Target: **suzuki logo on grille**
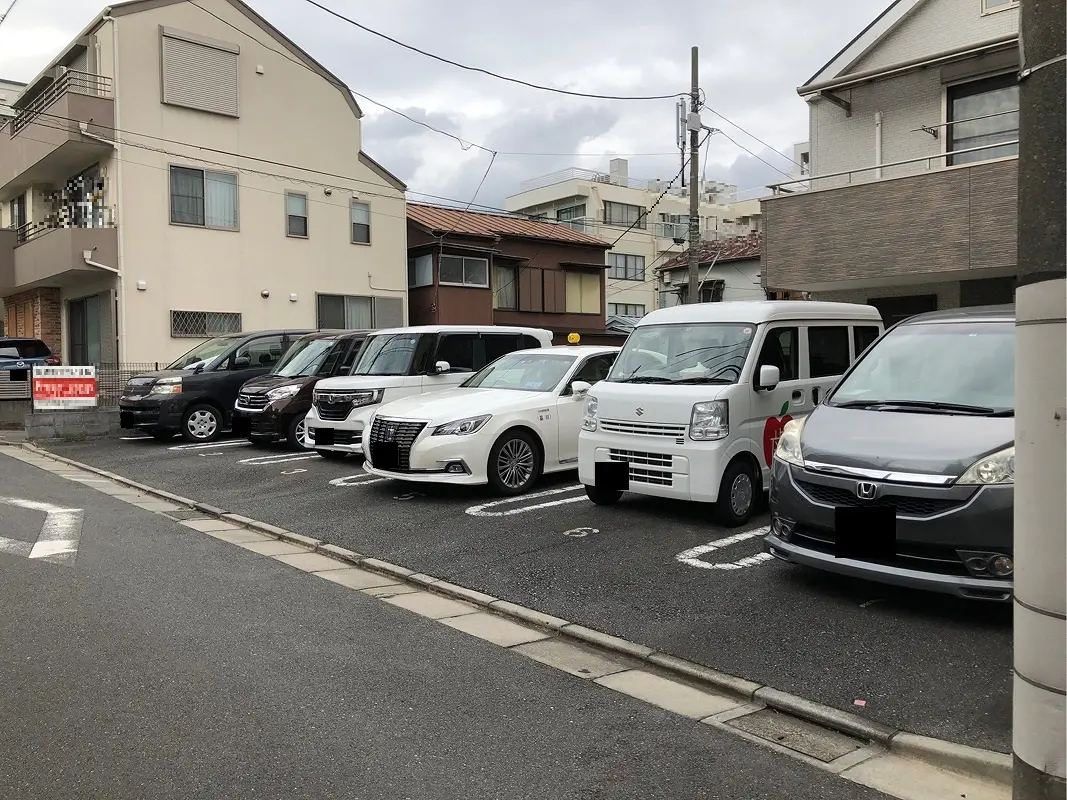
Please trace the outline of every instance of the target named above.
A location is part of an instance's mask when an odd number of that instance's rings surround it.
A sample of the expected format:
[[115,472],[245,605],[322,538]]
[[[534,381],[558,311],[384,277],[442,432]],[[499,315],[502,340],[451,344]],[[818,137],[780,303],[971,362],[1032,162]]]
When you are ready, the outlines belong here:
[[869,482],[859,482],[856,486],[856,494],[859,499],[870,500],[875,498],[877,491],[877,485]]
[[635,411],[636,415],[640,417],[644,414],[644,410],[642,407],[638,407]]

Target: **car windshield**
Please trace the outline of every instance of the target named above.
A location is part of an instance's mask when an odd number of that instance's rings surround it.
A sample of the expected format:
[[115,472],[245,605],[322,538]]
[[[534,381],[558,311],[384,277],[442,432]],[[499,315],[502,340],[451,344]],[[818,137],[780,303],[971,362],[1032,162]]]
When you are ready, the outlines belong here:
[[537,392],[549,392],[557,387],[575,361],[575,356],[564,354],[534,354],[518,351],[499,358],[462,383],[461,388],[502,389]]
[[860,407],[898,406],[936,413],[1006,413],[1014,410],[1015,330],[1014,324],[1001,322],[959,322],[904,325],[891,331],[856,364],[852,372],[843,379],[828,400],[828,405]]
[[688,383],[733,384],[739,380],[756,328],[752,323],[697,323],[689,325],[646,325],[636,327],[627,339],[608,377],[608,382],[637,383]]
[[376,335],[369,337],[366,341],[356,366],[352,371],[351,375],[397,376],[410,374],[412,361],[420,338],[420,334],[398,333]]
[[274,369],[273,374],[282,377],[304,377],[316,375],[338,341],[332,338],[308,338],[299,340],[293,345]]
[[200,366],[205,366],[243,338],[235,335],[234,337],[222,337],[214,338],[202,343],[186,353],[169,365],[166,369],[190,369]]

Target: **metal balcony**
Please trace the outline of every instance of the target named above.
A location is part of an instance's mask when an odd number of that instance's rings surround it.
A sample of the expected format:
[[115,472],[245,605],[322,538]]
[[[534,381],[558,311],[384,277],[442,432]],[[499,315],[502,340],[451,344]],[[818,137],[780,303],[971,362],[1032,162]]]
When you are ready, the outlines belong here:
[[117,264],[118,230],[111,225],[109,213],[107,222],[95,227],[81,227],[38,225],[26,225],[16,229],[0,229],[0,296],[40,286],[67,287],[103,274],[101,270],[85,263],[82,251],[95,250],[92,260],[112,266]]

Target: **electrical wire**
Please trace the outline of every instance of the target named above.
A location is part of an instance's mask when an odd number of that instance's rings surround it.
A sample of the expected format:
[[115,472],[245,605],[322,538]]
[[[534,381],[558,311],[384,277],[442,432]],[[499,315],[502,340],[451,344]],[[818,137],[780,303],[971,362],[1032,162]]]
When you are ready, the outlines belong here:
[[[716,110],[709,106],[705,106],[710,112],[763,146],[777,153],[777,149],[739,125],[733,122]],[[788,156],[783,156],[787,160],[799,167],[803,167],[800,163]]]
[[12,0],[12,1],[3,15],[0,15],[0,24],[2,24],[7,18],[18,2],[18,0]]
[[309,4],[365,32],[385,40],[400,47],[445,64],[467,71],[483,74],[504,81],[543,91],[577,97],[595,99],[629,101],[640,101],[673,99],[689,93],[679,92],[666,95],[642,96],[624,96],[577,92],[533,83],[487,70],[483,68],[470,66],[438,55],[411,45],[368,27],[314,0],[304,0]]
[[[788,178],[792,178],[793,176],[776,166],[772,164],[746,147],[740,144],[724,132],[720,131],[720,132],[725,138],[736,146],[741,149],[767,166],[775,170]],[[787,159],[791,161],[793,159]]]

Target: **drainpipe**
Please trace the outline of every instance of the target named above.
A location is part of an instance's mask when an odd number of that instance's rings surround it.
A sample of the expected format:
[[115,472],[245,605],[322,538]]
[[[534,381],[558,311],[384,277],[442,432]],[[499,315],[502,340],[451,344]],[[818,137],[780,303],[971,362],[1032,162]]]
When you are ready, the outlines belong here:
[[[110,23],[113,43],[112,88],[116,141],[112,143],[115,149],[116,217],[120,216],[124,207],[122,196],[123,185],[122,176],[122,150],[121,143],[117,141],[121,128],[121,103],[118,90],[119,62],[118,31],[117,21],[107,13],[101,18]],[[122,365],[127,354],[126,341],[126,295],[123,278],[124,268],[124,228],[119,224],[117,232],[117,247],[119,311],[117,324],[116,351],[116,361]]]
[[874,114],[875,124],[875,164],[877,168],[875,171],[875,179],[882,179],[882,170],[881,165],[883,160],[882,153],[882,112],[879,111]]

